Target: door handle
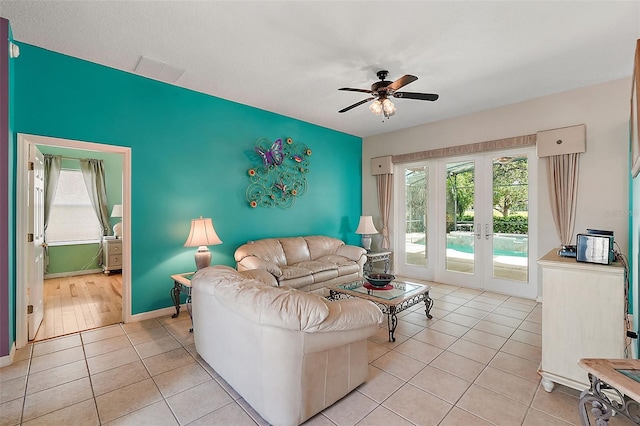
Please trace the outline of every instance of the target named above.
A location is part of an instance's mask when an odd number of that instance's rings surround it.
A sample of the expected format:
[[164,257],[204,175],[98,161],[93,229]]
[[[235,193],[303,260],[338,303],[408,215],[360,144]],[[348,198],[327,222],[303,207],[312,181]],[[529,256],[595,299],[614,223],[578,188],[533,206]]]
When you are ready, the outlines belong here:
[[487,241],[492,234],[493,236],[493,233],[491,232],[489,232],[489,224],[485,224],[485,238]]
[[478,238],[476,239],[481,239],[481,225],[478,223],[476,223],[475,228],[475,236]]

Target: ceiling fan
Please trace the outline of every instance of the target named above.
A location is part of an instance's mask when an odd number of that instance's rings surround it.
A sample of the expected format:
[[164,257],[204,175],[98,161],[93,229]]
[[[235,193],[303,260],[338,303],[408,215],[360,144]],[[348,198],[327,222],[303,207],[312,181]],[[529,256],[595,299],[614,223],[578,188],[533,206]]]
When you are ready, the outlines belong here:
[[435,94],[410,92],[401,92],[396,91],[419,78],[412,75],[405,75],[393,82],[385,80],[389,72],[386,70],[381,70],[376,73],[380,81],[373,83],[370,90],[350,88],[341,88],[338,90],[368,93],[372,95],[368,98],[347,107],[338,112],[343,113],[368,102],[375,100],[369,108],[374,114],[378,115],[382,114],[387,118],[395,114],[395,105],[390,101],[389,97],[434,101],[438,99],[439,95]]

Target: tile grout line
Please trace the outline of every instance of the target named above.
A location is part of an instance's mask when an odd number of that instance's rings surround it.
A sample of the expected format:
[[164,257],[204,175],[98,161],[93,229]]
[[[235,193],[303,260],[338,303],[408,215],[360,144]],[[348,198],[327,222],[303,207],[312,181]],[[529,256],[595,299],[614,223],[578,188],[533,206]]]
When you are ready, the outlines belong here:
[[89,383],[93,397],[93,401],[95,408],[99,426],[102,424],[100,417],[100,411],[98,410],[97,399],[96,397],[92,379],[91,371],[90,371],[86,352],[85,347],[84,339],[82,333],[78,332],[83,353],[84,356],[85,366],[86,367],[89,380]]

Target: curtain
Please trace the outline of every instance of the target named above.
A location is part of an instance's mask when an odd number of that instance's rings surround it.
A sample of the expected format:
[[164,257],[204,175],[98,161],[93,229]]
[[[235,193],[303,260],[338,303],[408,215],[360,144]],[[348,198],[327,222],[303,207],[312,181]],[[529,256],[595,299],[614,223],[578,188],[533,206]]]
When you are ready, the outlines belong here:
[[103,161],[94,159],[80,159],[80,166],[91,203],[98,218],[101,225],[103,236],[108,235],[110,229],[108,209]]
[[548,157],[548,185],[551,207],[556,229],[562,245],[570,244],[573,237],[577,199],[578,176],[579,166],[579,153],[557,155]]
[[46,154],[44,156],[44,227],[44,256],[45,272],[48,272],[49,265],[49,261],[47,239],[47,232],[51,210],[57,189],[60,173],[62,161],[62,157],[58,155],[57,156]]
[[382,174],[376,175],[376,179],[378,198],[378,204],[382,222],[382,228],[381,230],[382,240],[381,249],[388,250],[390,246],[389,234],[389,230],[388,226],[389,222],[390,209],[392,201],[392,194],[393,174]]

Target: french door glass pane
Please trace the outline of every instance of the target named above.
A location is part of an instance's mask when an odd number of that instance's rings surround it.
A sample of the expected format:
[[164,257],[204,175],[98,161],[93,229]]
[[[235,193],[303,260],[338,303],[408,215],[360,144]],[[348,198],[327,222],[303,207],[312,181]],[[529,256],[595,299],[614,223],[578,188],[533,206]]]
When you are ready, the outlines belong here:
[[520,156],[509,156],[493,158],[493,277],[498,278],[527,282],[528,278],[528,163],[526,155]]
[[446,170],[446,270],[473,274],[475,258],[474,241],[474,203],[475,199],[474,180],[474,162],[470,161],[447,163]]
[[405,197],[406,203],[405,210],[406,214],[405,225],[405,263],[408,265],[427,266],[427,232],[428,172],[427,166],[422,166],[418,167],[410,168],[405,169]]

